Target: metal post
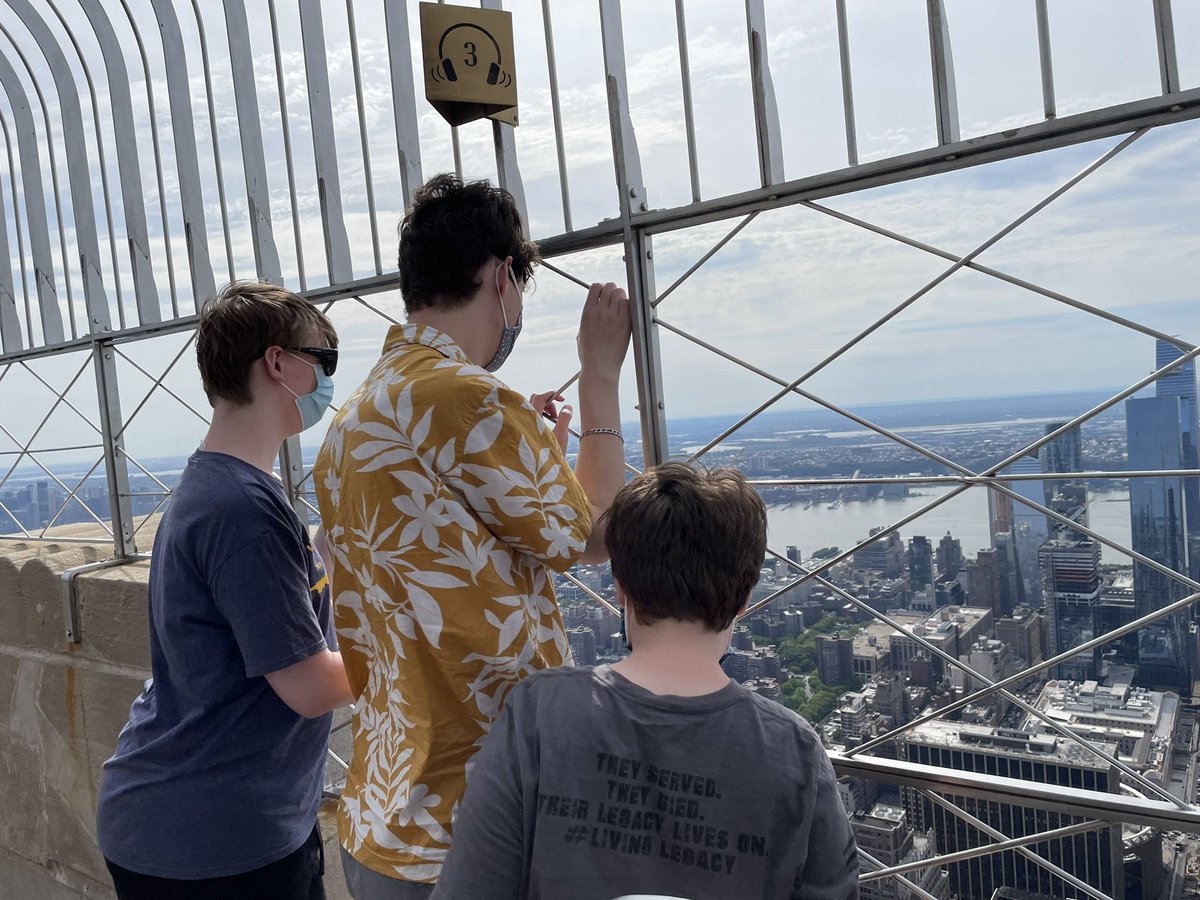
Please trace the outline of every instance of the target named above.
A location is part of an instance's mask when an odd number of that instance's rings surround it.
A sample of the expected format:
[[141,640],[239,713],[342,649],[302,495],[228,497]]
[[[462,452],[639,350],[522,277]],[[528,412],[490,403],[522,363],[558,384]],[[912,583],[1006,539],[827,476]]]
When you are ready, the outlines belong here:
[[307,525],[309,509],[302,499],[300,487],[304,479],[302,452],[298,435],[290,435],[281,446],[278,458],[279,472],[285,491],[292,506],[301,520]]
[[1056,118],[1056,102],[1053,75],[1052,50],[1050,35],[1047,4],[1046,0],[1035,0],[1035,6],[1038,40],[1040,69],[1045,118],[1048,120]]
[[949,28],[943,0],[927,0],[929,33],[936,120],[939,145],[960,141],[959,121]]
[[785,181],[780,123],[768,58],[764,0],[746,0],[747,32],[750,60],[754,110],[761,181],[763,188]]
[[1154,0],[1153,5],[1154,19],[1160,71],[1160,78],[1163,94],[1178,92],[1180,85],[1171,0]]
[[843,99],[843,107],[846,137],[848,163],[853,166],[858,164],[858,156],[852,82],[846,5],[845,0],[836,0],[836,14],[839,48],[839,54]]
[[97,386],[99,418],[108,485],[110,514],[115,556],[121,558],[137,555],[133,521],[128,468],[124,451],[123,424],[116,366],[116,351],[111,341],[96,341],[91,345]]
[[634,356],[641,420],[644,463],[649,466],[668,459],[668,442],[662,386],[661,361],[653,316],[654,287],[651,238],[644,230],[633,227],[632,216],[647,209],[646,190],[642,182],[640,160],[629,110],[620,4],[618,0],[600,0],[600,10],[610,124],[623,233],[628,288],[634,324]]

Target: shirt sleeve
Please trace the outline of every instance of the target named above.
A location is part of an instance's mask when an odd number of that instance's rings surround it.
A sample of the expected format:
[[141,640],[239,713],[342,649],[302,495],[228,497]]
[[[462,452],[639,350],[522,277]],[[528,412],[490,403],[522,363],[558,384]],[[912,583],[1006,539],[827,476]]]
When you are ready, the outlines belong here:
[[460,470],[460,488],[467,502],[495,536],[515,549],[535,558],[553,570],[564,571],[572,566],[582,553],[592,530],[592,511],[590,503],[554,437],[528,402],[513,391],[497,384],[481,401],[463,443]]
[[322,589],[320,585],[310,585],[307,551],[295,533],[280,524],[265,522],[260,534],[231,554],[217,569],[210,579],[214,602],[232,630],[242,657],[246,676],[254,677],[280,670],[301,661],[326,648],[327,641],[313,606],[313,591]]
[[829,760],[819,744],[815,749],[816,758],[813,769],[815,788],[811,802],[815,804],[808,836],[809,844],[804,868],[796,877],[792,894],[793,900],[858,900],[860,867],[856,842],[836,786],[836,778]]
[[521,775],[521,741],[513,708],[521,703],[516,697],[510,697],[476,758],[470,774],[464,799],[454,824],[452,845],[433,894],[434,900],[472,900],[483,897],[505,900],[525,897],[528,883],[528,849],[526,842],[533,811],[525,808]]

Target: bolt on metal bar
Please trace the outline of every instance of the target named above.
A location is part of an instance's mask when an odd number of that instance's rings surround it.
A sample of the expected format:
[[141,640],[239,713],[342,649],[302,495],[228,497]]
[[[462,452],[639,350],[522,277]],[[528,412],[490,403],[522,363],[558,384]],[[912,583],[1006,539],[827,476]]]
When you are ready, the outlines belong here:
[[[150,512],[143,516],[134,529],[133,534],[134,540],[142,529],[162,508],[170,499],[171,495],[168,494],[160,500]],[[138,496],[136,494],[131,496]]]
[[133,514],[130,499],[121,495],[130,491],[129,474],[124,455],[124,442],[119,432],[121,426],[121,406],[114,346],[98,342],[93,345],[92,356],[95,370],[99,417],[104,448],[105,465],[110,500],[109,508],[115,555],[122,558],[137,555],[137,550],[133,528]]
[[846,0],[836,0],[836,24],[838,36],[839,57],[848,165],[855,166],[859,163],[857,143],[850,55]]
[[[119,326],[123,330],[126,326],[125,303],[117,250],[117,243],[113,219],[103,135],[100,121],[98,99],[90,68],[73,31],[53,0],[46,0],[70,40],[85,78],[89,96],[96,139],[103,202],[110,246],[110,252]],[[7,246],[6,239],[3,246]]]
[[684,282],[745,228],[751,222],[757,217],[759,211],[753,211],[742,220],[662,293],[652,302],[651,306],[656,307]]
[[1174,29],[1174,22],[1170,0],[1152,0],[1153,12],[1162,94],[1171,94],[1180,90],[1180,81]]
[[1035,8],[1039,55],[1039,63],[1043,100],[1044,116],[1048,121],[1056,118],[1056,103],[1053,73],[1052,48],[1050,33],[1047,0],[1035,0]]
[[[1166,341],[1185,351],[1191,349],[1194,345],[1145,325],[1075,299],[1063,294],[971,260],[966,266],[971,269],[1040,295],[1153,338]],[[807,208],[950,261],[958,259],[957,255],[897,232],[882,227],[816,202],[804,200],[797,204]]]
[[[307,290],[307,278],[300,224],[300,217],[297,197],[294,164],[291,142],[289,120],[276,10],[275,0],[268,0],[268,8],[271,30],[276,79],[277,94],[280,112],[284,156],[289,192],[291,216],[297,263],[297,270],[301,291]],[[389,10],[395,4],[387,4]]]
[[227,264],[229,282],[235,281],[234,261],[222,162],[217,130],[217,124],[210,66],[205,29],[197,0],[190,0],[197,25],[209,120],[209,129],[211,140]]
[[374,189],[363,95],[361,69],[354,12],[354,0],[346,0],[346,8],[352,67],[359,126],[359,135],[363,161],[365,186],[369,221],[372,238],[373,257],[376,274],[382,274],[382,266]]
[[552,116],[554,132],[560,191],[565,231],[569,232],[573,230],[569,187],[565,153],[564,137],[557,69],[549,0],[541,0],[541,6],[546,53]]
[[[1014,845],[1017,852],[1058,877],[1097,900],[1113,900],[1108,895],[1090,885],[1023,845]],[[997,829],[964,810],[958,808],[946,799],[931,791],[919,790],[920,794],[964,821],[998,841],[1005,841],[1005,835]],[[1040,839],[1044,839],[1055,832],[1044,832],[1034,836]],[[1084,830],[1095,830],[1097,825],[1094,821],[1080,824],[1093,826]],[[1063,832],[1081,826],[1067,826],[1057,831]],[[998,845],[989,845],[986,849],[990,855]]]
[[162,161],[152,79],[148,58],[140,30],[127,0],[121,0],[122,7],[134,36],[142,64],[144,83],[148,106],[151,139],[156,175],[160,214],[173,318],[178,318],[180,313],[170,229],[167,210]]
[[794,388],[818,373],[876,331],[976,257],[991,247],[1099,168],[1146,133],[1148,129],[1142,128],[1125,138],[1044,198],[958,260],[922,287],[824,359],[723,432],[690,457],[689,461],[699,458],[786,395]]
[[[675,12],[685,130],[688,152],[692,202],[700,202],[702,197],[699,178],[697,148],[695,129],[688,42],[683,0],[675,0]],[[543,0],[544,7],[548,0]]]

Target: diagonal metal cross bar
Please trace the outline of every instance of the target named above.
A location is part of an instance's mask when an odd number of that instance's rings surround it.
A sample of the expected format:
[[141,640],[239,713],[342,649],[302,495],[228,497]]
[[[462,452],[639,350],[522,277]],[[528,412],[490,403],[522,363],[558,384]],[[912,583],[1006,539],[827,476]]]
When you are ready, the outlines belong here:
[[897,316],[955,273],[1068,191],[1146,133],[1147,128],[1140,128],[1102,155],[1054,191],[976,247],[866,328],[755,409],[719,435],[690,457],[692,461],[702,456],[785,396],[795,387],[811,378]]
[[[912,639],[934,656],[959,669],[972,678],[987,686],[979,695],[985,695],[997,692],[1016,706],[1039,720],[1053,730],[1116,767],[1137,785],[1182,808],[1191,808],[1188,804],[1176,798],[1163,788],[1147,780],[1142,774],[1015,694],[1003,688],[1003,682],[995,682],[958,658],[948,653],[885,614],[874,610],[866,603],[823,577],[818,577],[818,582],[853,605]],[[883,735],[847,751],[845,755],[850,757],[913,729],[918,723],[944,717],[951,708],[958,708],[957,704],[951,704]],[[791,562],[772,549],[771,554],[782,561]],[[1032,670],[1026,668],[1018,677],[1026,679]]]
[[[1037,284],[971,260],[966,267],[1031,292],[1130,329],[1150,337],[1168,342],[1184,351],[1192,349],[1194,345],[1150,327]],[[890,239],[950,261],[958,259],[957,255],[903,234],[873,224],[860,218],[831,208],[813,201],[803,200],[800,205]]]
[[129,415],[114,436],[114,441],[124,435],[125,431],[157,390],[161,389],[206,424],[211,424],[211,420],[196,409],[163,382],[195,340],[195,331],[188,338],[160,376],[156,378],[114,344],[115,352],[141,374],[151,381],[152,387]]
[[71,379],[66,388],[60,393],[52,387],[24,362],[20,364],[36,379],[55,395],[55,401],[40,422],[27,442],[23,445],[4,427],[4,432],[21,451],[7,473],[0,480],[0,488],[6,483],[20,463],[22,458],[27,455],[32,456],[30,449],[34,441],[49,421],[60,404],[68,406],[90,424],[86,417],[65,398],[67,394],[91,364],[91,360],[87,359]]
[[652,302],[651,306],[656,307],[661,303],[693,274],[735,237],[758,216],[760,210],[755,210],[750,213],[702,256]]
[[[85,485],[95,471],[105,461],[102,455],[87,471],[65,498],[55,514],[39,534],[39,537],[44,537],[47,531],[53,526],[66,510],[72,500],[77,500],[97,522],[104,525],[103,520],[83,501],[77,498],[78,491]],[[111,528],[107,526],[111,532]]]
[[[1073,887],[1098,900],[1112,900],[1109,895],[1077,878],[1065,869],[1041,857],[1024,845],[1019,845],[1014,849],[1027,859],[1061,878]],[[919,794],[987,835],[993,840],[1001,841],[1008,840],[1000,829],[992,827],[987,823],[931,791],[921,790]],[[1095,821],[1081,823],[1088,827],[1081,830],[1095,830],[1100,824]],[[1053,832],[1044,832],[1036,835],[1039,840]],[[990,852],[995,845],[985,849]]]
[[[922,900],[940,900],[935,895],[931,894],[903,875],[889,872],[887,876],[904,886],[912,895]],[[861,858],[871,865],[873,870],[881,870],[886,868],[883,862],[860,847],[857,852]],[[860,875],[860,885],[863,881],[865,873]]]

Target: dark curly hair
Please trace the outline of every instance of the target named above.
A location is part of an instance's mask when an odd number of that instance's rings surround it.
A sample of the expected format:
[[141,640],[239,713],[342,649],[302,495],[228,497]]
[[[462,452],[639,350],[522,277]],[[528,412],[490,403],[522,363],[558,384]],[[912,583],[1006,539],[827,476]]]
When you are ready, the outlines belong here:
[[519,284],[527,284],[540,257],[537,244],[525,239],[520,214],[511,193],[484,180],[464,182],[453,174],[438,174],[417,190],[413,204],[400,223],[398,264],[401,290],[407,313],[440,305],[451,307],[460,306],[471,299],[480,287],[476,277],[479,268],[490,258],[512,257],[512,274]]

